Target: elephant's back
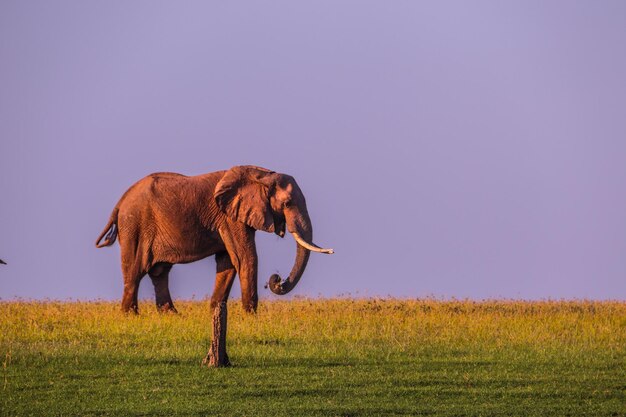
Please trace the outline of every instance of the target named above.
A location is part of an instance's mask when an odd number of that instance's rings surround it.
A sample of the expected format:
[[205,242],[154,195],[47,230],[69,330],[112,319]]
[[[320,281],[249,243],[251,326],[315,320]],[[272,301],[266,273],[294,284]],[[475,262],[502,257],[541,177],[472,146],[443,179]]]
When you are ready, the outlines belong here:
[[163,207],[168,207],[172,208],[182,202],[189,204],[191,200],[198,198],[202,190],[191,177],[180,174],[168,172],[159,172],[150,174],[135,183],[128,189],[119,202],[120,211],[124,212],[133,211],[131,212],[143,211],[150,208]]
[[144,206],[163,205],[168,206],[177,205],[177,202],[189,205],[210,199],[217,183],[223,175],[223,171],[213,172],[213,173],[191,176],[170,172],[158,172],[150,174],[134,183],[121,197],[116,207],[125,212],[141,210]]
[[179,178],[177,179],[185,178],[189,178],[189,177],[182,174],[170,172],[157,172],[147,175],[144,179],[150,178],[156,180],[162,179],[166,179]]
[[220,177],[217,173],[194,176],[187,176],[180,174],[168,172],[161,172],[148,175],[137,182],[127,191],[118,204],[119,210],[119,219],[121,223],[127,223],[140,222],[144,223],[153,222],[179,223],[183,219],[192,223],[199,222],[214,229],[212,222],[199,218],[208,211],[214,212],[213,206],[217,207],[213,198],[213,194],[216,184]]
[[118,224],[121,242],[127,236],[140,236],[139,240],[146,242],[151,242],[162,234],[171,235],[192,227],[198,227],[199,221],[196,214],[198,202],[206,198],[206,192],[199,188],[189,177],[179,174],[166,172],[151,174],[136,182],[123,196],[119,203]]

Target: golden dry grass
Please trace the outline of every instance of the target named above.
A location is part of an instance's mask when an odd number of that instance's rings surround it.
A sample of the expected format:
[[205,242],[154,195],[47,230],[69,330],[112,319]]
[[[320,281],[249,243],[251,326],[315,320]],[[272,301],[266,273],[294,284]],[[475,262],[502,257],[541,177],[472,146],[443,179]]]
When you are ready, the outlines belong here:
[[[199,364],[209,346],[210,316],[208,301],[177,301],[178,315],[157,313],[151,303],[142,302],[140,316],[124,315],[114,302],[0,302],[0,352],[3,357],[3,409],[11,415],[42,413],[54,404],[69,414],[122,415],[135,407],[149,414],[161,409],[148,401],[126,403],[125,396],[109,389],[115,378],[123,378],[120,388],[132,393],[154,378],[154,373],[179,385],[179,390],[171,393],[170,413],[201,414],[209,409],[222,409],[226,414],[249,415],[254,408],[229,409],[221,401],[190,403],[206,378],[217,378],[223,383],[238,381],[222,393],[228,398],[236,398],[252,389],[247,376],[272,380],[278,385],[257,400],[268,403],[268,413],[289,415],[288,409],[271,407],[283,403],[271,399],[277,389],[295,392],[293,407],[303,407],[307,414],[329,415],[358,414],[368,415],[428,412],[444,415],[504,413],[509,406],[516,414],[537,415],[547,412],[598,415],[624,415],[626,398],[626,303],[582,301],[466,301],[371,299],[364,300],[342,299],[320,300],[298,299],[288,301],[261,302],[257,316],[245,315],[238,302],[229,302],[228,351],[235,368],[226,371],[201,369]],[[89,393],[100,407],[77,406],[56,389],[73,392],[67,374],[94,385]],[[359,385],[361,378],[379,381],[378,401],[357,401],[350,407],[350,400],[368,389]],[[441,395],[458,399],[458,407],[440,407]],[[42,372],[52,385],[41,388],[38,376]],[[518,392],[521,381],[528,381],[527,391]],[[533,398],[533,389],[538,389],[544,397]],[[346,384],[345,391],[337,391],[336,383]],[[340,404],[332,400],[345,397]],[[481,396],[491,399],[481,403]]]

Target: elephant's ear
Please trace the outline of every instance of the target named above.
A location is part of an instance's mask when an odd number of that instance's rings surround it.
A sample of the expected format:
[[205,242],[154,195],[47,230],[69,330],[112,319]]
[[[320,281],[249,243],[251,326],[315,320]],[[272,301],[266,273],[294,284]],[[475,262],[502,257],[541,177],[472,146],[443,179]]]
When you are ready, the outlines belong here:
[[263,168],[252,166],[237,166],[228,170],[216,186],[214,197],[219,208],[231,219],[245,223],[255,229],[274,233],[274,220],[269,197],[269,189],[271,185],[271,177],[275,172]]

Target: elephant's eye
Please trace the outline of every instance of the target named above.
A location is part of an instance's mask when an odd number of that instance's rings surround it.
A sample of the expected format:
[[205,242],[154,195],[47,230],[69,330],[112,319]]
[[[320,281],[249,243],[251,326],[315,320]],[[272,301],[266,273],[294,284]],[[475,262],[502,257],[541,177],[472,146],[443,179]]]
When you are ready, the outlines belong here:
[[291,201],[285,201],[283,204],[285,208],[291,207],[292,203]]

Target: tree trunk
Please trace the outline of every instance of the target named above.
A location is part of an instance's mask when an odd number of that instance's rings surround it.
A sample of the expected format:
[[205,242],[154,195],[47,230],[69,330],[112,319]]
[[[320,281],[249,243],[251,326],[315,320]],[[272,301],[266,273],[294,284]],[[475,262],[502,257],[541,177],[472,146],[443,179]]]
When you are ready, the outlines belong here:
[[227,313],[227,302],[221,302],[214,307],[212,322],[212,339],[210,349],[203,363],[209,367],[223,367],[230,366],[230,362],[226,350]]

